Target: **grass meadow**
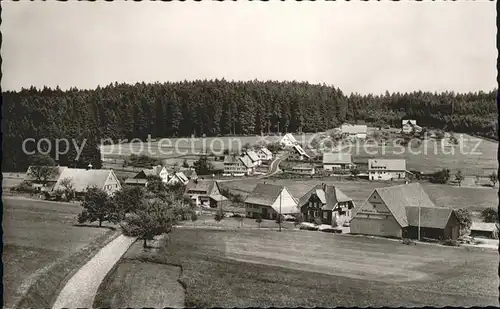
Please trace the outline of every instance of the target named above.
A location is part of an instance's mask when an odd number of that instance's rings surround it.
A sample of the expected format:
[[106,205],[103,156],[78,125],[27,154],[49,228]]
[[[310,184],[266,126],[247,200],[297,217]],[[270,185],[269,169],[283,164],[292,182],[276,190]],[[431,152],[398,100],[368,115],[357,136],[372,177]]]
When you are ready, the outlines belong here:
[[3,197],[3,237],[4,305],[11,308],[16,304],[22,307],[50,307],[55,298],[65,282],[73,272],[82,265],[106,243],[116,235],[116,231],[104,228],[75,226],[76,222],[76,215],[82,210],[79,204],[62,203]]
[[453,175],[457,170],[461,170],[465,175],[476,176],[487,176],[498,169],[497,153],[498,151],[498,142],[494,142],[471,136],[464,134],[460,134],[462,138],[457,135],[457,139],[461,140],[461,144],[453,147],[443,146],[432,140],[425,141],[419,146],[413,146],[402,153],[400,146],[394,147],[392,143],[385,146],[376,146],[372,145],[364,147],[351,147],[350,150],[354,160],[361,161],[373,158],[402,159],[406,159],[408,170],[417,170],[423,172],[432,172],[444,168],[449,168]]
[[[180,293],[177,287],[172,289],[172,278],[179,274],[179,281],[185,289],[185,306],[202,308],[215,307],[279,307],[390,306],[498,306],[498,253],[489,251],[471,251],[464,248],[456,248],[419,244],[415,246],[407,246],[398,241],[303,231],[239,230],[224,230],[177,228],[156,251],[136,251],[127,258],[124,265],[108,279],[109,284],[100,286],[98,302],[93,304],[98,307],[118,307],[127,304],[138,304],[140,300],[150,299],[147,306],[162,307],[167,303],[150,293]],[[180,273],[169,269],[168,265],[182,269]],[[139,281],[142,288],[136,288]],[[182,296],[175,295],[176,300]]]

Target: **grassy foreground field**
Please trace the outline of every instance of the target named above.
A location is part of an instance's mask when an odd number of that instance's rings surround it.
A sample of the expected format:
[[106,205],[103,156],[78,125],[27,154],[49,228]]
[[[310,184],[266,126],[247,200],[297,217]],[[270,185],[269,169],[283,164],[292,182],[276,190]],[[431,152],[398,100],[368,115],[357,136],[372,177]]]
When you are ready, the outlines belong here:
[[73,226],[76,222],[75,216],[81,211],[81,206],[77,204],[62,203],[3,197],[3,237],[4,245],[3,249],[4,277],[4,307],[12,307],[16,302],[20,301],[19,305],[38,307],[50,306],[68,276],[114,236],[116,232],[111,229]]
[[[469,251],[464,248],[455,248],[427,245],[408,246],[396,241],[300,231],[288,231],[242,230],[236,231],[189,229],[176,229],[170,236],[169,240],[155,252],[135,253],[126,261],[128,266],[124,267],[110,279],[115,288],[101,289],[99,302],[93,305],[115,307],[124,304],[136,304],[139,299],[147,299],[152,282],[158,284],[155,290],[168,289],[161,279],[178,274],[165,271],[166,264],[182,266],[181,281],[185,287],[185,306],[202,307],[274,307],[319,306],[329,307],[340,306],[477,306],[498,305],[498,256],[496,252]],[[149,281],[138,279],[146,272]],[[163,303],[149,303],[150,306],[161,307]],[[136,283],[141,282],[141,289]]]
[[[301,180],[279,179],[252,179],[248,178],[244,179],[224,182],[220,183],[220,187],[230,189],[233,193],[238,193],[245,197],[253,190],[258,183],[280,184],[286,186],[290,191],[293,196],[299,198],[315,185],[322,182],[335,185],[345,193],[352,198],[356,206],[360,206],[375,188],[397,185],[400,183],[360,181],[334,181],[327,179],[321,180],[307,179]],[[446,185],[422,183],[424,189],[437,206],[443,207],[460,208],[465,207],[472,211],[479,211],[487,207],[496,207],[498,204],[497,189],[489,188],[471,188],[457,187]]]

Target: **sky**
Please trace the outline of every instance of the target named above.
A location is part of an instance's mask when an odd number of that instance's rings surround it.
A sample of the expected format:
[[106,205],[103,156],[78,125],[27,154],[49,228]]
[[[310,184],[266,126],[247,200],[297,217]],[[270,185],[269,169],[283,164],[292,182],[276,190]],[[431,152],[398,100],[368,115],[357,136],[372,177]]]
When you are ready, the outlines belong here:
[[373,93],[417,91],[489,91],[496,87],[496,19],[495,1],[440,2],[326,2],[258,1],[218,2],[206,0],[198,2],[2,2],[2,90],[15,90],[31,87],[58,86],[62,89],[73,87],[90,89],[116,82],[160,82],[202,79],[304,81],[332,85],[347,93]]

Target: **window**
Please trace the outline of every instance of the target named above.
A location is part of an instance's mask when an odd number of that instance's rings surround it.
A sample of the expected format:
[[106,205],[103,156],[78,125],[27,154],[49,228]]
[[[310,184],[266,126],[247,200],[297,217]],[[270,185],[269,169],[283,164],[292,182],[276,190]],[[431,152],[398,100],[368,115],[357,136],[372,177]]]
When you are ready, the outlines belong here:
[[373,209],[376,209],[376,205],[374,203],[373,205]]
[[328,217],[328,213],[327,212],[323,212],[323,219],[327,219]]

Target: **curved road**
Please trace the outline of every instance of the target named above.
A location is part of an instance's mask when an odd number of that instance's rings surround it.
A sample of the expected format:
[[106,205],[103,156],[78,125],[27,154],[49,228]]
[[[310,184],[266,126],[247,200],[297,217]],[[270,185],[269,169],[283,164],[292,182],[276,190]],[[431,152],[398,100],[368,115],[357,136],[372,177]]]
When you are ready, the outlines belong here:
[[271,162],[269,170],[266,174],[259,177],[260,178],[264,178],[272,176],[277,173],[279,172],[279,165],[285,158],[286,160],[287,155],[286,154],[279,157],[277,157]]
[[54,309],[67,308],[92,308],[95,296],[101,283],[107,274],[134,242],[136,238],[120,235],[103,248],[88,262],[75,273],[66,284],[58,296],[52,308]]

